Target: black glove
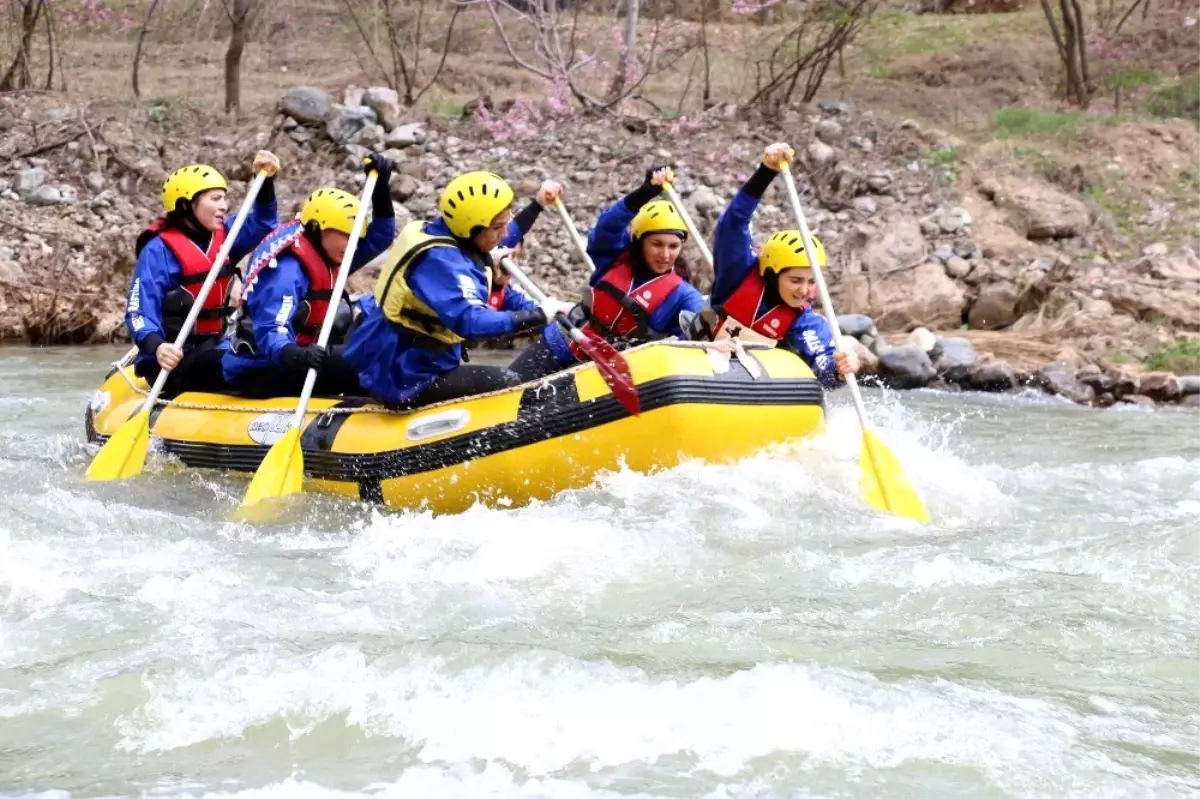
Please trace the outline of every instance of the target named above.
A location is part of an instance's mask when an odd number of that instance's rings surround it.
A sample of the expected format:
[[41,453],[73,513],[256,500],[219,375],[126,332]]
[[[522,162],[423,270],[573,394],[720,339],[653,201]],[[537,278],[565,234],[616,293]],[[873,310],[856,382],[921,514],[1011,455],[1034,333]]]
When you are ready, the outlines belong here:
[[719,324],[719,318],[713,309],[705,308],[688,319],[683,318],[686,311],[680,313],[680,321],[684,336],[687,340],[700,341],[713,341]]
[[295,370],[312,368],[320,371],[327,361],[328,355],[326,348],[315,345],[301,346],[294,344],[288,344],[282,351],[280,356],[281,364],[286,368]]
[[519,333],[527,330],[545,325],[548,321],[546,315],[540,307],[532,309],[517,311],[513,312],[514,332]]
[[390,160],[381,154],[371,154],[363,159],[364,171],[369,175],[371,171],[377,172],[378,177],[372,193],[372,213],[374,218],[390,218],[394,216],[394,208],[392,204],[389,184],[392,167]]
[[624,202],[630,211],[636,212],[653,199],[661,192],[662,187],[651,183],[652,174],[661,169],[665,169],[668,165],[660,165],[649,168],[646,172],[643,184],[625,197]]

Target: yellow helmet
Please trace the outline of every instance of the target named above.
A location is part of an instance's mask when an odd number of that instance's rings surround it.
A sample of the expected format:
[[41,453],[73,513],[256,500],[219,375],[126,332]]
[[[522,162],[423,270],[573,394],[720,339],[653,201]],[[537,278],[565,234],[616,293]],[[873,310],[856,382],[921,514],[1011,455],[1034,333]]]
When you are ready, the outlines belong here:
[[672,232],[680,234],[683,238],[687,239],[687,227],[682,217],[672,203],[668,200],[654,200],[643,206],[634,217],[630,225],[631,236],[636,240],[647,234],[665,232]]
[[[804,247],[802,237],[799,230],[784,230],[772,234],[764,244],[760,252],[758,265],[760,273],[765,275],[767,271],[781,272],[786,269],[811,267],[812,263]],[[811,238],[817,265],[823,268],[826,264],[826,252],[820,240],[814,234]]]
[[514,192],[507,182],[496,174],[485,171],[474,171],[458,176],[447,185],[439,198],[439,211],[453,235],[462,239],[470,238],[476,228],[490,226],[493,220],[513,203]]
[[329,229],[352,235],[354,224],[360,205],[359,199],[354,195],[337,188],[320,188],[310,194],[300,212],[299,219],[304,226],[313,221],[322,230]]
[[213,166],[202,164],[194,164],[179,168],[170,174],[164,182],[162,192],[162,200],[164,208],[167,212],[173,212],[179,200],[190,201],[203,191],[214,189],[228,189],[227,183],[221,173]]

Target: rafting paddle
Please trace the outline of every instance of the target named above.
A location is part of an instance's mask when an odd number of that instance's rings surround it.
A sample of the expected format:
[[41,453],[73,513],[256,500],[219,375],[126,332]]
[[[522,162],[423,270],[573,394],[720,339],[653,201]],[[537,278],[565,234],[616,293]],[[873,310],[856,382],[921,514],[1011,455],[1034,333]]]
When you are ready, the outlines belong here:
[[[278,499],[301,491],[304,471],[303,453],[300,440],[301,431],[305,421],[307,406],[315,386],[317,370],[309,367],[296,410],[288,430],[269,450],[252,479],[237,515],[240,520],[261,518],[269,513],[269,505],[259,505],[266,500]],[[332,312],[338,306],[348,278],[352,261],[364,226],[368,203],[379,175],[373,169],[366,179],[352,231],[336,277],[328,307],[330,311],[325,315],[316,343],[317,347],[325,347],[331,335],[336,314]],[[251,508],[262,512],[252,514]]]
[[[86,472],[86,479],[90,481],[109,481],[127,478],[139,474],[144,468],[150,437],[150,414],[172,370],[163,368],[159,373],[150,391],[138,412],[119,427],[99,451]],[[267,176],[265,172],[259,172],[250,186],[243,203],[194,301],[181,329],[173,343],[174,347],[181,349],[192,330],[208,295],[227,259],[263,183]]]
[[[571,338],[596,365],[598,370],[615,397],[632,415],[640,415],[640,403],[637,390],[627,360],[612,344],[602,338],[589,336],[569,321],[565,313],[559,312],[556,319],[565,326]],[[507,255],[500,259],[501,265],[517,282],[528,295],[541,305],[547,297]]]
[[[919,495],[901,466],[886,445],[876,434],[867,418],[865,408],[855,376],[851,373],[845,376],[863,433],[863,445],[860,457],[861,487],[867,502],[877,508],[924,523],[930,521],[926,509]],[[810,254],[815,251],[789,164],[783,163],[781,172],[798,225],[805,250]],[[814,258],[810,258],[811,267],[837,350],[845,351],[839,326],[821,269]]]
[[684,221],[691,239],[695,242],[710,267],[714,266],[714,256],[693,222],[679,195],[670,182],[665,182],[661,186]]

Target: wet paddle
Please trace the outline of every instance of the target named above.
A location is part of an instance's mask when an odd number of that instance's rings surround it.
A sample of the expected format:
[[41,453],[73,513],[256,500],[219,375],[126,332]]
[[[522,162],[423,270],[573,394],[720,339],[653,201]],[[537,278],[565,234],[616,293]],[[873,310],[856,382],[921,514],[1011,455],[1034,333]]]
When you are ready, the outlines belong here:
[[[848,374],[845,378],[850,390],[863,434],[863,446],[860,458],[861,486],[866,501],[874,507],[924,523],[930,521],[926,509],[919,495],[901,466],[884,442],[876,434],[867,418],[864,404],[854,374]],[[806,252],[814,252],[811,236],[790,169],[790,165],[785,163],[781,171]],[[827,319],[830,325],[836,348],[845,352],[837,319],[820,266],[813,259],[812,269]]]
[[[566,314],[560,312],[556,318],[567,330],[571,338],[594,363],[616,399],[634,416],[640,414],[640,403],[637,390],[628,363],[622,354],[609,342],[599,337],[590,337],[568,320]],[[524,291],[538,303],[543,303],[547,297],[507,255],[500,259],[501,266],[514,278]]]
[[[258,520],[269,518],[272,509],[270,501],[301,491],[304,471],[303,453],[300,440],[301,431],[305,421],[307,408],[317,377],[317,369],[310,368],[288,431],[270,448],[252,479],[236,516],[241,520]],[[364,227],[369,201],[378,177],[377,172],[372,171],[368,176],[359,200],[360,205],[354,221],[354,227],[338,270],[328,308],[315,346],[325,347],[331,335],[336,314],[332,311],[337,308],[345,288],[353,258]]]
[[[99,451],[86,472],[86,479],[90,481],[111,481],[135,476],[143,471],[150,440],[150,414],[172,370],[161,369],[150,391],[138,412],[119,427]],[[267,176],[259,171],[249,188],[243,203],[211,267],[173,344],[177,348],[182,348],[191,332],[222,266],[227,259],[261,187]]]

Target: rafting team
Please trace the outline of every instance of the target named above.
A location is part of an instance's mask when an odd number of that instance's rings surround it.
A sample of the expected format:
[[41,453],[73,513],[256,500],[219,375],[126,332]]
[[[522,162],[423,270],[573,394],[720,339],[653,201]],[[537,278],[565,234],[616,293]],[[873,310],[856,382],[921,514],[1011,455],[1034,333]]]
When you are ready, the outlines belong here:
[[[587,238],[587,252],[595,266],[584,301],[574,306],[549,297],[538,303],[509,283],[498,258],[518,247],[543,210],[561,195],[562,185],[546,180],[528,205],[514,212],[514,190],[498,175],[480,170],[453,178],[440,195],[438,219],[411,222],[398,232],[388,184],[392,165],[380,154],[364,159],[364,170],[378,174],[370,200],[372,214],[348,266],[352,273],[392,248],[373,294],[331,306],[335,278],[354,229],[360,199],[338,188],[319,188],[308,196],[297,217],[279,225],[273,180],[279,159],[265,150],[255,154],[253,168],[266,176],[182,350],[173,345],[231,228],[226,180],[216,168],[193,164],[170,173],[161,192],[165,213],[137,237],[137,257],[125,319],[137,348],[134,373],[152,383],[167,368],[166,397],[186,391],[231,392],[254,398],[300,395],[309,368],[317,370],[316,395],[370,396],[391,408],[410,408],[510,387],[568,368],[586,359],[555,318],[562,313],[589,334],[625,347],[672,336],[707,342],[745,326],[801,356],[824,386],[834,388],[857,364],[836,350],[826,318],[814,311],[815,285],[811,262],[826,266],[824,246],[813,236],[813,252],[806,252],[799,230],[777,231],[758,249],[752,243],[751,219],[768,185],[795,155],[787,144],[775,143],[720,217],[714,235],[714,281],[708,303],[692,284],[680,251],[688,236],[686,223],[670,201],[657,196],[674,175],[668,167],[648,169],[643,184],[603,211]],[[465,363],[464,342],[512,336],[540,328],[540,336],[507,367]],[[235,265],[250,255],[237,306],[230,303]],[[328,348],[315,344],[327,314],[335,315]]]

